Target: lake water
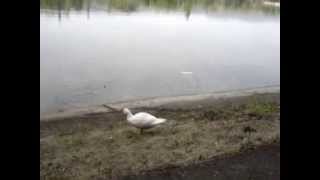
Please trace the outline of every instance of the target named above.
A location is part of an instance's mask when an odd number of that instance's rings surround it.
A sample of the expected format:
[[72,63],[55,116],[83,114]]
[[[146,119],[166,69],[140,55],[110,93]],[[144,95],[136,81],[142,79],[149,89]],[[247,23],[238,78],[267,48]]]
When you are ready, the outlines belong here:
[[253,4],[247,0],[222,0],[216,1],[192,0],[93,0],[89,1],[81,0],[41,0],[40,11],[40,114],[56,112],[67,109],[104,103],[158,96],[169,96],[263,86],[280,84],[280,7],[265,6],[263,2]]

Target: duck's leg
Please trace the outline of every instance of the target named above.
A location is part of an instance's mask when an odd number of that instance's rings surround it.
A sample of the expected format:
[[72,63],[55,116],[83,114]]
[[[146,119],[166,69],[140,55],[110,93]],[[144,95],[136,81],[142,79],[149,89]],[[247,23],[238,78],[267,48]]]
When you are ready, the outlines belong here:
[[140,134],[143,134],[143,129],[141,128],[140,130]]

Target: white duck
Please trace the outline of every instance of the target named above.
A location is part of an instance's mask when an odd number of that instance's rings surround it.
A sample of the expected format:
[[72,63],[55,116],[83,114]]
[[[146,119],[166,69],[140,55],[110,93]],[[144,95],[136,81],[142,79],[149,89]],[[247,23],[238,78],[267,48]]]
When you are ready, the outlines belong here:
[[140,134],[142,134],[144,129],[148,129],[156,126],[165,122],[166,122],[166,119],[161,118],[157,118],[154,116],[148,113],[144,112],[140,112],[133,115],[129,109],[128,108],[124,108],[123,111],[123,113],[127,115],[127,121],[133,126],[140,129]]

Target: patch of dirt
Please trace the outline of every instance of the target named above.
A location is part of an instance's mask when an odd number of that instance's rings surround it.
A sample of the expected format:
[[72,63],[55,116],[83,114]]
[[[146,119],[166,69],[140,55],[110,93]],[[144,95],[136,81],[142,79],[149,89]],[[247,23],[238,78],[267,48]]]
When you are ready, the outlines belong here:
[[222,156],[208,160],[207,161],[180,167],[168,167],[161,169],[156,169],[149,171],[144,172],[138,175],[133,175],[119,178],[125,180],[161,180],[165,179],[168,180],[195,180],[193,179],[210,180],[214,179],[217,180],[265,180],[269,179],[276,180],[280,179],[280,143],[274,143],[267,145],[261,146],[254,149],[232,155]]

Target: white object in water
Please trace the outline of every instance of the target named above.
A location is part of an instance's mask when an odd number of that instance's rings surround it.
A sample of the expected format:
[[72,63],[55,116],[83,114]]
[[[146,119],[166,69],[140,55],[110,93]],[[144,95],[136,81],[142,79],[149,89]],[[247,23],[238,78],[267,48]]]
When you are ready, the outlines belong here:
[[161,118],[157,118],[154,116],[148,113],[144,112],[140,112],[133,115],[129,109],[128,108],[124,108],[123,111],[123,113],[127,115],[127,120],[129,123],[131,125],[135,127],[140,129],[140,133],[142,134],[143,133],[143,129],[148,129],[156,126],[165,122],[166,122],[166,119]]
[[180,72],[180,73],[185,75],[189,74],[193,74],[193,72],[192,72],[182,71],[184,72]]
[[276,7],[280,7],[280,3],[278,2],[277,2],[263,1],[265,2],[262,4]]

